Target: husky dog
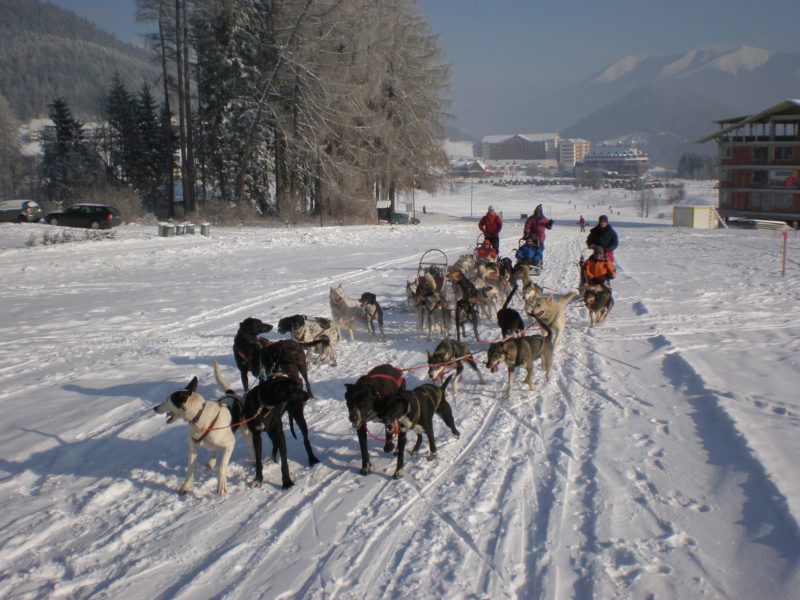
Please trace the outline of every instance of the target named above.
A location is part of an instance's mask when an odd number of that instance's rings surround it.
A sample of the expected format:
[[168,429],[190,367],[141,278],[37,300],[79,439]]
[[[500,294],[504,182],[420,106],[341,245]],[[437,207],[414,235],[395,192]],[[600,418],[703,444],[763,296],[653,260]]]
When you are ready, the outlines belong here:
[[377,321],[380,332],[380,337],[381,341],[385,341],[383,322],[383,313],[381,308],[374,293],[364,292],[359,299],[359,305],[365,309],[367,317],[367,325],[370,341],[374,333],[374,322]]
[[465,363],[477,374],[481,384],[485,383],[482,375],[476,364],[475,360],[470,350],[467,342],[445,339],[439,343],[433,354],[427,352],[427,359],[429,367],[428,376],[434,381],[438,380],[448,367],[455,365],[456,372],[453,382],[453,394],[457,396],[457,387],[463,372]]
[[440,330],[443,337],[448,338],[452,320],[452,315],[450,307],[444,298],[437,290],[436,282],[432,275],[427,274],[417,279],[417,284],[414,292],[413,301],[415,308],[420,311],[423,323],[427,323],[427,339],[432,341],[432,333],[434,329]]
[[566,320],[565,309],[566,304],[578,295],[576,292],[569,292],[561,296],[547,295],[538,295],[529,302],[526,306],[526,310],[531,317],[535,314],[538,318],[547,323],[553,332],[553,343],[557,345],[564,329]]
[[341,285],[334,286],[336,287],[331,286],[329,297],[331,312],[335,325],[340,329],[343,327],[348,328],[351,342],[355,340],[353,332],[354,323],[358,323],[369,329],[368,323],[369,319],[366,309],[357,301],[347,297]]
[[535,360],[540,359],[545,372],[545,377],[549,382],[553,356],[553,347],[551,331],[547,324],[533,315],[546,335],[542,336],[536,335],[512,338],[491,344],[488,349],[486,367],[492,372],[496,372],[501,363],[505,363],[508,370],[508,385],[504,397],[510,397],[514,376],[514,372],[517,367],[525,367],[527,374],[525,380],[531,390],[535,390],[533,380],[533,364]]
[[406,286],[407,304],[413,307],[417,320],[417,330],[423,330],[424,315],[421,303],[416,302],[416,291],[419,284],[418,280],[413,281],[407,281]]

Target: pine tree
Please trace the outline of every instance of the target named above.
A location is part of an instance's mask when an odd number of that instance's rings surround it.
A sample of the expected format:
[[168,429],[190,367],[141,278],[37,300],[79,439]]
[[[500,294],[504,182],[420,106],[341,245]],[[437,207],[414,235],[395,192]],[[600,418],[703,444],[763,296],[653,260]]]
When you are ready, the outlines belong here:
[[82,192],[91,188],[97,183],[100,166],[99,158],[84,140],[83,125],[73,118],[66,102],[61,98],[56,98],[50,106],[49,116],[54,125],[45,130],[44,151],[42,162],[42,173],[45,191],[49,200],[69,205],[79,198]]

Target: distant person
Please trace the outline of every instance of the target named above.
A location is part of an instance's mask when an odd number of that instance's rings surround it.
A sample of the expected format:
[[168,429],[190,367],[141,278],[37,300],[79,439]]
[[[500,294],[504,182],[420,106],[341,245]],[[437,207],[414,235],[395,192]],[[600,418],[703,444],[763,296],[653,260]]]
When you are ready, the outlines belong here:
[[618,236],[615,230],[610,226],[606,215],[600,215],[597,225],[591,229],[586,240],[587,246],[593,249],[602,248],[608,260],[613,263],[614,261],[614,252],[618,245]]
[[580,231],[583,232],[585,232],[585,224],[586,222],[582,214],[580,217],[578,223],[580,227]]
[[481,232],[483,232],[485,239],[488,239],[495,251],[499,253],[499,235],[503,225],[502,218],[495,213],[493,206],[489,205],[487,212],[479,221],[478,226]]
[[423,214],[426,214],[426,205],[423,205]]
[[533,239],[538,241],[541,249],[543,250],[546,236],[546,230],[552,229],[553,225],[552,219],[546,218],[543,213],[542,205],[540,204],[535,207],[533,214],[525,221],[523,236],[526,239]]

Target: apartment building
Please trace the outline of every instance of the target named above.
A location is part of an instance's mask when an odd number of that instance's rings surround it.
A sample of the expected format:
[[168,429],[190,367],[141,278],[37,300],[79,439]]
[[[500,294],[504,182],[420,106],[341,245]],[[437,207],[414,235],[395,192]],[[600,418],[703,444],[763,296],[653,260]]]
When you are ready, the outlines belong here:
[[788,99],[755,115],[716,121],[721,130],[697,141],[701,143],[713,140],[717,142],[719,151],[719,212],[724,217],[731,216],[800,222],[800,99]]
[[569,172],[573,170],[576,163],[582,161],[587,154],[591,151],[591,142],[583,139],[572,138],[574,139],[561,139],[558,149],[559,170],[562,172]]

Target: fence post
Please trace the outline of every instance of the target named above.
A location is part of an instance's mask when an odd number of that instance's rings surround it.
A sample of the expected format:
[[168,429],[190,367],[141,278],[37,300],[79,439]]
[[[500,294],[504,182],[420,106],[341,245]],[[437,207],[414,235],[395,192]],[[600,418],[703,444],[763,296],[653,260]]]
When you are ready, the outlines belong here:
[[783,238],[783,247],[782,260],[781,277],[785,277],[785,269],[786,259],[787,243],[788,233],[785,231],[782,232]]

